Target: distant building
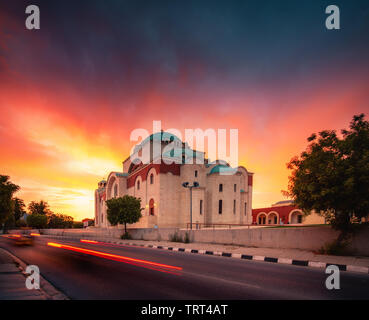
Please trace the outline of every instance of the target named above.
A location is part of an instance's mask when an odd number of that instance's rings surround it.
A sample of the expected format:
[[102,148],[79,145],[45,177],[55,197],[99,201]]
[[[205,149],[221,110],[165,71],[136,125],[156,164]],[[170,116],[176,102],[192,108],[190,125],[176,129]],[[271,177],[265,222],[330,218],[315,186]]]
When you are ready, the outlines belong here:
[[[199,187],[192,190],[192,222],[209,224],[216,223],[225,223],[250,224],[252,220],[252,189],[253,173],[249,172],[243,167],[232,168],[225,161],[219,160],[212,162],[204,158],[204,153],[192,149],[174,135],[166,132],[158,132],[147,138],[135,147],[132,156],[123,161],[123,172],[110,172],[107,181],[103,180],[98,183],[98,188],[95,192],[95,226],[100,227],[108,227],[106,200],[127,195],[135,196],[141,199],[142,217],[139,222],[128,226],[135,228],[170,227],[185,227],[190,220],[190,189],[182,187],[182,183],[188,182],[192,185],[195,181],[199,183]],[[134,161],[138,159],[142,159],[144,155],[148,156],[147,161]],[[169,144],[174,147],[170,151],[166,151]],[[154,154],[152,150],[159,150],[159,154]],[[201,157],[204,161],[196,161]]]
[[295,206],[292,200],[288,200],[284,201],[280,201],[272,205],[271,207],[255,209],[252,210],[252,223],[259,225],[296,224],[326,224],[324,217],[318,215],[317,213],[313,212],[309,215],[305,216],[302,210]]

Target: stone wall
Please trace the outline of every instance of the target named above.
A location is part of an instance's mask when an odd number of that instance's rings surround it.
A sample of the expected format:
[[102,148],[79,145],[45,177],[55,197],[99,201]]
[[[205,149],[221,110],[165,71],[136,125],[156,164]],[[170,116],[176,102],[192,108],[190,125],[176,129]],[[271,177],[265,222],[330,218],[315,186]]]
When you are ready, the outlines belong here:
[[[133,239],[140,240],[151,240],[166,241],[170,240],[171,236],[176,232],[184,239],[186,232],[189,232],[191,242],[236,245],[251,247],[262,247],[286,249],[319,250],[323,245],[335,240],[339,233],[328,226],[323,227],[269,228],[239,229],[232,229],[196,230],[188,231],[176,228],[144,229],[130,229],[129,231]],[[123,231],[122,229],[112,228],[104,229],[92,228],[81,230],[76,229],[64,230],[57,230],[51,229],[43,230],[43,234],[70,236],[92,238],[96,237],[100,239],[107,238],[119,238]],[[369,256],[369,228],[364,228],[354,236],[348,249],[351,254]]]

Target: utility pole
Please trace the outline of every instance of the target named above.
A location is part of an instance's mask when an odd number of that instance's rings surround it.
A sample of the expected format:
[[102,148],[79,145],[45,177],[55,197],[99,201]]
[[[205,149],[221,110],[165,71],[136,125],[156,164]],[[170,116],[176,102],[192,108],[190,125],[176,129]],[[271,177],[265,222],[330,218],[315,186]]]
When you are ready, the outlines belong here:
[[189,182],[184,182],[182,185],[183,187],[191,189],[190,190],[190,228],[192,231],[192,188],[196,188],[199,187],[199,183],[195,181],[194,183],[193,181],[193,185],[189,185]]

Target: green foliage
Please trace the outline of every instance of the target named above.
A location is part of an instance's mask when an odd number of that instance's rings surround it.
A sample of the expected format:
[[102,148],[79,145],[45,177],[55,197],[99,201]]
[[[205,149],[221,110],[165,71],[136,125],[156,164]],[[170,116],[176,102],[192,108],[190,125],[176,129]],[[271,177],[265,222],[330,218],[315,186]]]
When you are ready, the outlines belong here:
[[0,175],[0,225],[1,225],[7,221],[12,214],[13,216],[14,210],[14,202],[12,198],[14,193],[19,190],[19,186],[18,186],[9,181],[9,176],[4,175]]
[[43,229],[47,227],[47,216],[42,214],[32,214],[27,216],[27,225],[32,228],[39,229]]
[[184,243],[190,243],[190,237],[188,232],[185,233]]
[[16,197],[13,199],[14,203],[14,218],[16,222],[22,217],[23,217],[26,212],[25,209],[25,204],[23,200]]
[[169,240],[172,242],[177,242],[188,243],[192,242],[190,240],[190,236],[188,232],[185,233],[185,237],[183,238],[177,233],[179,232],[175,232],[173,235],[169,235]]
[[10,214],[7,218],[4,223],[4,229],[2,229],[6,232],[5,233],[10,229],[14,229],[15,227],[15,219],[14,214]]
[[345,255],[347,254],[347,250],[346,249],[349,243],[347,240],[343,241],[340,241],[336,240],[334,241],[329,243],[320,248],[318,252],[319,254],[338,255]]
[[107,207],[107,218],[111,225],[124,224],[125,226],[125,232],[127,232],[126,227],[126,223],[130,224],[133,223],[138,222],[141,217],[141,199],[131,196],[126,195],[122,197],[113,198],[106,201]]
[[309,144],[306,150],[298,157],[292,158],[287,167],[293,171],[289,179],[288,192],[284,192],[294,199],[296,205],[303,209],[307,215],[312,209],[322,215],[331,223],[334,228],[341,231],[340,239],[344,240],[351,227],[351,223],[355,217],[359,219],[369,214],[369,122],[364,120],[364,113],[353,117],[349,130],[341,130],[341,136],[337,135],[336,131],[325,130],[312,135],[308,139]]
[[173,235],[169,235],[169,240],[172,242],[183,242],[182,238],[176,231]]
[[24,219],[19,219],[19,220],[15,222],[15,227],[18,228],[22,228],[27,227],[27,225],[26,221],[22,220]]
[[78,221],[74,221],[73,224],[73,228],[80,229],[78,228],[83,228],[83,223]]
[[121,239],[124,240],[131,240],[132,239],[131,235],[127,232],[125,232],[125,233],[121,235]]
[[31,201],[28,206],[28,210],[30,214],[45,215],[53,213],[50,211],[48,203],[45,201],[42,200],[38,202],[36,201]]
[[19,186],[14,184],[9,181],[9,177],[4,175],[0,175],[0,225],[4,224],[4,232],[7,229],[24,227],[28,224],[29,227],[36,228],[73,228],[73,218],[69,216],[61,214],[55,214],[51,211],[47,202],[42,200],[38,202],[34,201],[30,202],[28,206],[29,215],[27,217],[27,223],[20,218],[26,213],[25,208],[25,204],[23,200],[18,198],[13,198],[14,193],[19,190]]
[[73,217],[61,214],[56,214],[52,213],[47,216],[48,218],[48,228],[58,229],[59,228],[63,229],[66,228],[72,228],[73,226]]

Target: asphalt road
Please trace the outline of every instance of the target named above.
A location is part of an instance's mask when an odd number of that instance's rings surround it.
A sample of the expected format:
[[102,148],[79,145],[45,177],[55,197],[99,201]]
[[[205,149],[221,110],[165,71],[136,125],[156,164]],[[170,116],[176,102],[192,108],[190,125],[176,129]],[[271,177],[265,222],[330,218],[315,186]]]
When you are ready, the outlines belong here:
[[[37,265],[45,278],[65,294],[72,299],[146,299],[150,300],[175,299],[197,300],[258,299],[369,299],[369,275],[342,271],[340,275],[340,290],[329,290],[324,286],[327,275],[323,269],[278,264],[188,253],[121,245],[103,244],[92,244],[39,237],[34,246],[16,246],[4,238],[0,238],[0,246],[8,250],[28,264]],[[62,248],[48,246],[47,241],[90,250],[183,268],[179,270],[126,259],[118,259],[114,256],[95,256],[88,253],[77,252]]]

